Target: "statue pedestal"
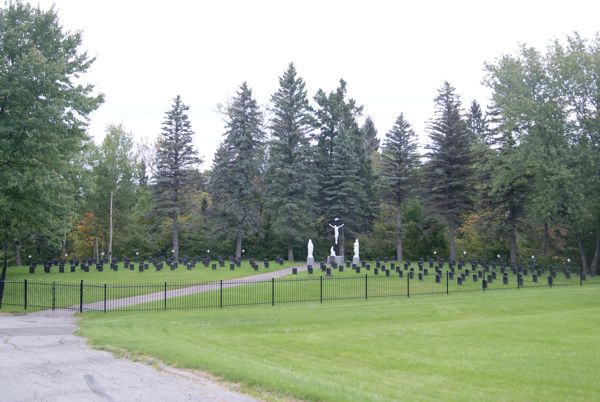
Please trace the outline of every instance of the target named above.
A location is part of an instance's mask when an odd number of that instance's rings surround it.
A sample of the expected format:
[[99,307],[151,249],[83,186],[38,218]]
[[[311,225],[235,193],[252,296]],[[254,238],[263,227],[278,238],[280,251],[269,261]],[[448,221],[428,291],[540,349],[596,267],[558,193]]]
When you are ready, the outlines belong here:
[[314,262],[314,257],[308,257],[306,263],[308,265],[314,266],[315,260]]
[[343,265],[344,263],[344,257],[342,256],[335,256],[337,257],[333,257],[335,258],[335,262],[339,265]]
[[354,256],[352,260],[352,264],[358,266],[362,265],[361,264],[360,258],[358,256]]

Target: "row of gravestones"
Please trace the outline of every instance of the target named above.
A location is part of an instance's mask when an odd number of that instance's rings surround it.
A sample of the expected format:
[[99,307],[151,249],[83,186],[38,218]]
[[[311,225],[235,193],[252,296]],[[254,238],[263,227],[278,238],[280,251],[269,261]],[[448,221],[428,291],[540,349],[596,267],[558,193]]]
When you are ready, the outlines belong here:
[[[89,272],[90,266],[95,265],[98,272],[103,272],[105,263],[109,261],[102,259],[98,261],[91,259],[81,261],[73,259],[69,261],[71,272],[75,272],[79,266],[83,272]],[[128,257],[124,257],[123,262],[125,269],[135,270],[137,263],[139,272],[143,272],[149,269],[149,264],[143,259],[134,258],[133,262]],[[179,263],[175,262],[172,258],[168,258],[163,264],[163,259],[159,257],[150,258],[150,263],[155,266],[156,271],[161,271],[166,264],[172,271],[179,267]],[[43,263],[44,272],[49,273],[51,269],[54,265],[58,265],[59,273],[65,273],[66,260],[48,260]],[[196,257],[189,259],[185,257],[181,259],[181,264],[189,270],[191,270],[197,266],[200,257]],[[230,258],[230,270],[241,267],[241,259]],[[114,271],[118,271],[118,260],[113,258],[109,265],[110,269]],[[32,261],[29,267],[29,272],[33,274],[38,264]],[[201,263],[207,268],[211,263],[211,258],[204,258]],[[217,257],[218,264],[221,268],[225,266],[225,260],[221,257]],[[258,264],[251,258],[250,263],[253,269],[258,270]],[[265,268],[269,268],[269,261],[265,259],[263,262]],[[283,259],[279,258],[275,262],[280,265],[284,263]],[[212,263],[212,270],[217,270],[217,263]]]

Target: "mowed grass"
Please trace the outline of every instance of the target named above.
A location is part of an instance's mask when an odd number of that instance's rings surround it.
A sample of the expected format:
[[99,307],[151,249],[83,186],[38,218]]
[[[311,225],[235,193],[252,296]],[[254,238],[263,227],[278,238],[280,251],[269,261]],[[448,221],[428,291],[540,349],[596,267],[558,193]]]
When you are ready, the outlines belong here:
[[394,299],[291,305],[258,308],[152,312],[88,313],[82,315],[81,332],[94,346],[123,349],[136,354],[154,356],[174,366],[204,370],[232,382],[239,382],[249,391],[306,400],[355,401],[421,400],[468,401],[504,400],[509,401],[588,401],[600,399],[600,349],[597,344],[600,333],[600,286],[583,286],[512,290],[481,293],[462,293]]
[[[446,265],[438,283],[434,272],[431,268],[419,279],[418,267],[414,265],[415,270],[413,279],[409,279],[409,272],[402,268],[402,278],[393,270],[388,277],[381,269],[376,275],[374,267],[369,270],[361,269],[360,274],[345,267],[340,270],[332,269],[330,277],[317,268],[312,275],[306,271],[269,281],[252,282],[248,283],[242,278],[237,281],[238,285],[221,289],[217,286],[202,294],[179,297],[172,301],[173,308],[189,308],[222,307],[321,301],[352,299],[369,299],[387,297],[403,297],[430,294],[482,291],[482,279],[477,276],[477,270],[475,270],[475,280],[473,280],[473,269],[469,270],[462,283],[458,283],[459,274],[468,270],[456,271],[455,275],[447,275],[448,268]],[[502,280],[502,275],[498,269],[495,280],[487,284],[487,291],[517,288],[517,276],[508,270],[508,282],[505,286]],[[580,286],[580,279],[575,273],[568,280],[563,273],[559,272],[554,279],[554,286]],[[548,287],[547,281],[548,273],[541,275],[535,283],[529,270],[528,275],[523,277],[523,287]],[[157,301],[143,306],[148,309],[163,309],[163,301]],[[600,283],[600,277],[587,276],[585,284]],[[486,275],[492,275],[492,270]]]
[[105,264],[103,272],[97,271],[94,265],[90,267],[89,272],[84,272],[78,267],[75,272],[70,272],[70,266],[66,264],[64,273],[60,273],[58,266],[53,266],[48,274],[39,265],[33,274],[29,274],[29,266],[8,267],[1,311],[23,311],[24,295],[24,280],[28,280],[28,310],[32,311],[52,307],[52,289],[54,285],[54,305],[65,308],[79,303],[80,280],[86,285],[84,293],[84,304],[103,300],[104,296],[103,284],[108,284],[107,299],[115,299],[142,294],[162,291],[162,286],[166,281],[170,289],[185,287],[194,284],[209,283],[221,280],[228,280],[298,266],[298,263],[284,262],[283,266],[271,261],[266,269],[261,261],[258,272],[252,269],[248,261],[242,261],[241,267],[230,270],[228,261],[223,268],[217,265],[216,271],[199,263],[191,271],[181,264],[175,271],[167,267],[157,272],[151,263],[146,271],[140,272],[136,263],[135,270],[125,269],[121,262],[117,271],[113,271]]

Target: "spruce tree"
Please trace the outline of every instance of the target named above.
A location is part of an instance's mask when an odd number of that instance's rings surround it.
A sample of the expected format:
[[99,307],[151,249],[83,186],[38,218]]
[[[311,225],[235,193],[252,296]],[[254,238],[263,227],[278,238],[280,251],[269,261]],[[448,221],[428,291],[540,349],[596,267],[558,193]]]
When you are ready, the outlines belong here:
[[406,199],[415,193],[417,177],[416,173],[419,163],[419,155],[417,151],[416,134],[401,113],[396,120],[394,126],[386,135],[382,150],[380,172],[380,188],[385,200],[393,206],[396,216],[396,257],[399,262],[403,259],[403,248],[402,205]]
[[369,229],[369,222],[374,216],[368,195],[368,186],[372,185],[373,177],[368,178],[364,175],[365,170],[364,143],[356,119],[362,113],[362,107],[358,107],[353,99],[346,99],[346,83],[342,79],[337,90],[328,94],[321,90],[317,92],[315,99],[317,106],[315,113],[315,122],[316,160],[319,189],[319,199],[318,203],[319,215],[324,232],[329,229],[327,225],[330,219],[339,218],[345,222],[345,228],[340,234],[340,255],[344,254],[344,231],[354,236]]
[[231,238],[235,241],[235,258],[242,258],[242,243],[245,237],[256,232],[260,223],[262,190],[260,186],[263,161],[264,145],[263,116],[248,84],[244,82],[226,109],[225,139],[215,154],[210,181],[210,191],[213,201],[211,213],[216,233],[224,237]]
[[270,123],[271,138],[269,142],[268,167],[266,181],[266,203],[272,218],[272,226],[275,233],[283,238],[287,245],[288,261],[294,261],[293,246],[298,245],[306,228],[312,221],[311,217],[314,212],[312,201],[315,197],[316,185],[312,160],[309,134],[312,128],[312,117],[303,79],[298,77],[294,66],[292,62],[279,80],[280,88],[271,97],[273,116]]
[[165,119],[162,126],[162,131],[157,144],[156,161],[156,171],[154,191],[156,198],[156,203],[159,213],[170,218],[171,222],[172,245],[174,262],[179,260],[179,217],[188,208],[188,201],[186,194],[192,185],[192,178],[190,174],[195,166],[201,162],[192,144],[193,131],[187,113],[189,107],[184,104],[179,94],[174,100],[171,110],[165,113]]
[[470,208],[472,204],[471,193],[471,174],[472,154],[470,137],[464,120],[461,114],[461,102],[453,87],[446,81],[435,99],[435,116],[431,121],[428,128],[431,142],[427,147],[430,151],[428,155],[430,159],[428,165],[428,192],[429,200],[433,209],[446,220],[448,227],[448,236],[451,261],[456,259],[455,240],[457,230],[461,223],[461,218]]

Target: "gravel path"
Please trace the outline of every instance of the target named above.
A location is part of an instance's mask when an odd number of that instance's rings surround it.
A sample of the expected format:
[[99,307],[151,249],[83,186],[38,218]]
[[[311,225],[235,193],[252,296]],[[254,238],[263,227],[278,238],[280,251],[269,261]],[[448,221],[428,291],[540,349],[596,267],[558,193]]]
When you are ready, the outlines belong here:
[[[147,363],[134,362],[123,358],[117,358],[110,353],[91,349],[83,338],[73,335],[78,328],[76,316],[71,312],[56,310],[17,315],[0,315],[0,401],[26,402],[41,401],[47,402],[126,401],[255,401],[256,399],[227,388],[205,375],[163,366],[157,368]],[[290,269],[243,278],[248,281],[257,281],[291,274]],[[131,297],[119,300],[119,306],[131,305],[141,302],[147,302],[148,298]],[[184,289],[190,294],[208,290],[199,285]],[[175,295],[167,295],[173,297],[182,296],[180,288]]]

